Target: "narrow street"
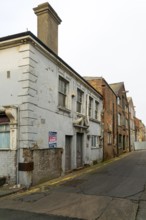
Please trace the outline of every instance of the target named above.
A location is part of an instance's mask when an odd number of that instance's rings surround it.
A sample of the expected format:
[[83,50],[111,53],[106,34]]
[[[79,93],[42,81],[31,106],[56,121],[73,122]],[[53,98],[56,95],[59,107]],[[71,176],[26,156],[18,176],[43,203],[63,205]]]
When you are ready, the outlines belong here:
[[12,220],[38,219],[42,220],[51,219],[72,219],[103,220],[146,220],[146,151],[136,151],[138,152],[133,152],[126,155],[122,159],[116,160],[97,169],[89,173],[81,175],[76,178],[54,186],[46,188],[40,192],[30,193],[20,193],[5,197],[0,199],[0,219],[5,220]]

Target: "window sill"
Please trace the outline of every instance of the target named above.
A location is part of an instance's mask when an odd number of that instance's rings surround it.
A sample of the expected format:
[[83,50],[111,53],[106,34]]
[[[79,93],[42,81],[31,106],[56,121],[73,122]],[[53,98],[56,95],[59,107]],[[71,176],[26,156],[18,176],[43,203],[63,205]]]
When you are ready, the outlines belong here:
[[100,147],[91,147],[91,150],[96,150],[102,148]]
[[77,112],[76,111],[77,116],[84,117],[85,115],[83,113]]
[[13,149],[7,148],[0,148],[0,151],[9,151]]
[[89,118],[90,121],[100,124],[101,122],[98,120],[93,118]]
[[71,110],[68,109],[64,107],[60,106],[58,106],[58,108],[59,110],[67,113],[71,113]]

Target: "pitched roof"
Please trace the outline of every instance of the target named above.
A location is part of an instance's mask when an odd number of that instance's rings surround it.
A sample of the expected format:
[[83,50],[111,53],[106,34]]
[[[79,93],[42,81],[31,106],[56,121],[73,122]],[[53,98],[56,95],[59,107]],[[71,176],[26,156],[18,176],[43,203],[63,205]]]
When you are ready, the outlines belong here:
[[100,80],[104,81],[110,90],[116,95],[117,95],[110,85],[110,84],[107,83],[107,82],[104,78],[100,76],[101,77],[95,76],[84,76],[84,79],[88,81],[93,80]]
[[122,86],[124,86],[124,82],[119,82],[117,83],[109,84],[112,89],[116,94],[117,96],[118,94],[118,93]]

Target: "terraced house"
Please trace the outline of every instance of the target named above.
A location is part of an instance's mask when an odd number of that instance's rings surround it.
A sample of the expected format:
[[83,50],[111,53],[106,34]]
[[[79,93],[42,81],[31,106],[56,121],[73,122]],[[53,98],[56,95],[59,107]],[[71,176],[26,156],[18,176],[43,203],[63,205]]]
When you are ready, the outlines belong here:
[[61,22],[60,18],[48,3],[44,3],[35,8],[34,11],[37,16],[38,22],[38,37],[34,36],[31,32],[26,32],[0,38],[0,73],[1,77],[0,84],[0,91],[1,95],[0,102],[0,177],[5,177],[8,183],[19,183],[28,186],[35,184],[43,180],[54,178],[71,170],[83,167],[84,165],[96,163],[102,160],[103,156],[101,116],[103,108],[102,95],[98,92],[83,78],[58,56],[58,26]]
[[86,80],[99,92],[103,95],[103,107],[102,118],[103,134],[104,132],[103,139],[103,159],[105,160],[110,159],[116,156],[117,154],[118,149],[117,148],[117,97],[115,93],[103,77],[85,77]]
[[124,82],[120,82],[116,83],[110,84],[110,86],[117,96],[117,153],[120,154],[127,151],[131,151],[131,147],[130,132],[130,123],[129,125],[130,118],[128,102],[127,96],[127,92],[128,92],[125,88]]

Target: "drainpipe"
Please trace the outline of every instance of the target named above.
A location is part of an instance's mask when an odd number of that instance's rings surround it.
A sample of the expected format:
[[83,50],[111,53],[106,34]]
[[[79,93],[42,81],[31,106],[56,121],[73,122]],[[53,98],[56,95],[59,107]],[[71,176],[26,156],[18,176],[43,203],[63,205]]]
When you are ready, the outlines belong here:
[[131,139],[130,126],[130,115],[129,106],[129,102],[128,104],[128,126],[129,140],[129,152],[131,152]]
[[18,119],[17,126],[17,148],[16,163],[17,164],[16,167],[17,167],[16,170],[16,182],[18,186],[19,184],[19,166],[20,152],[20,109],[21,108],[17,107],[17,115]]
[[106,99],[105,101],[106,97],[107,99],[105,91],[106,87],[106,85],[104,84],[100,85],[102,86],[102,90],[103,100],[103,113],[102,117],[103,115],[102,120],[103,135],[103,160],[104,162],[106,158],[105,157],[105,140],[104,142],[105,134],[105,112],[106,108],[105,110],[105,105]]
[[117,105],[118,101],[117,98],[118,100],[118,96],[116,96],[116,127],[117,133],[116,131],[117,139],[117,156],[119,156],[119,149],[118,142],[119,144],[118,139],[118,103]]

